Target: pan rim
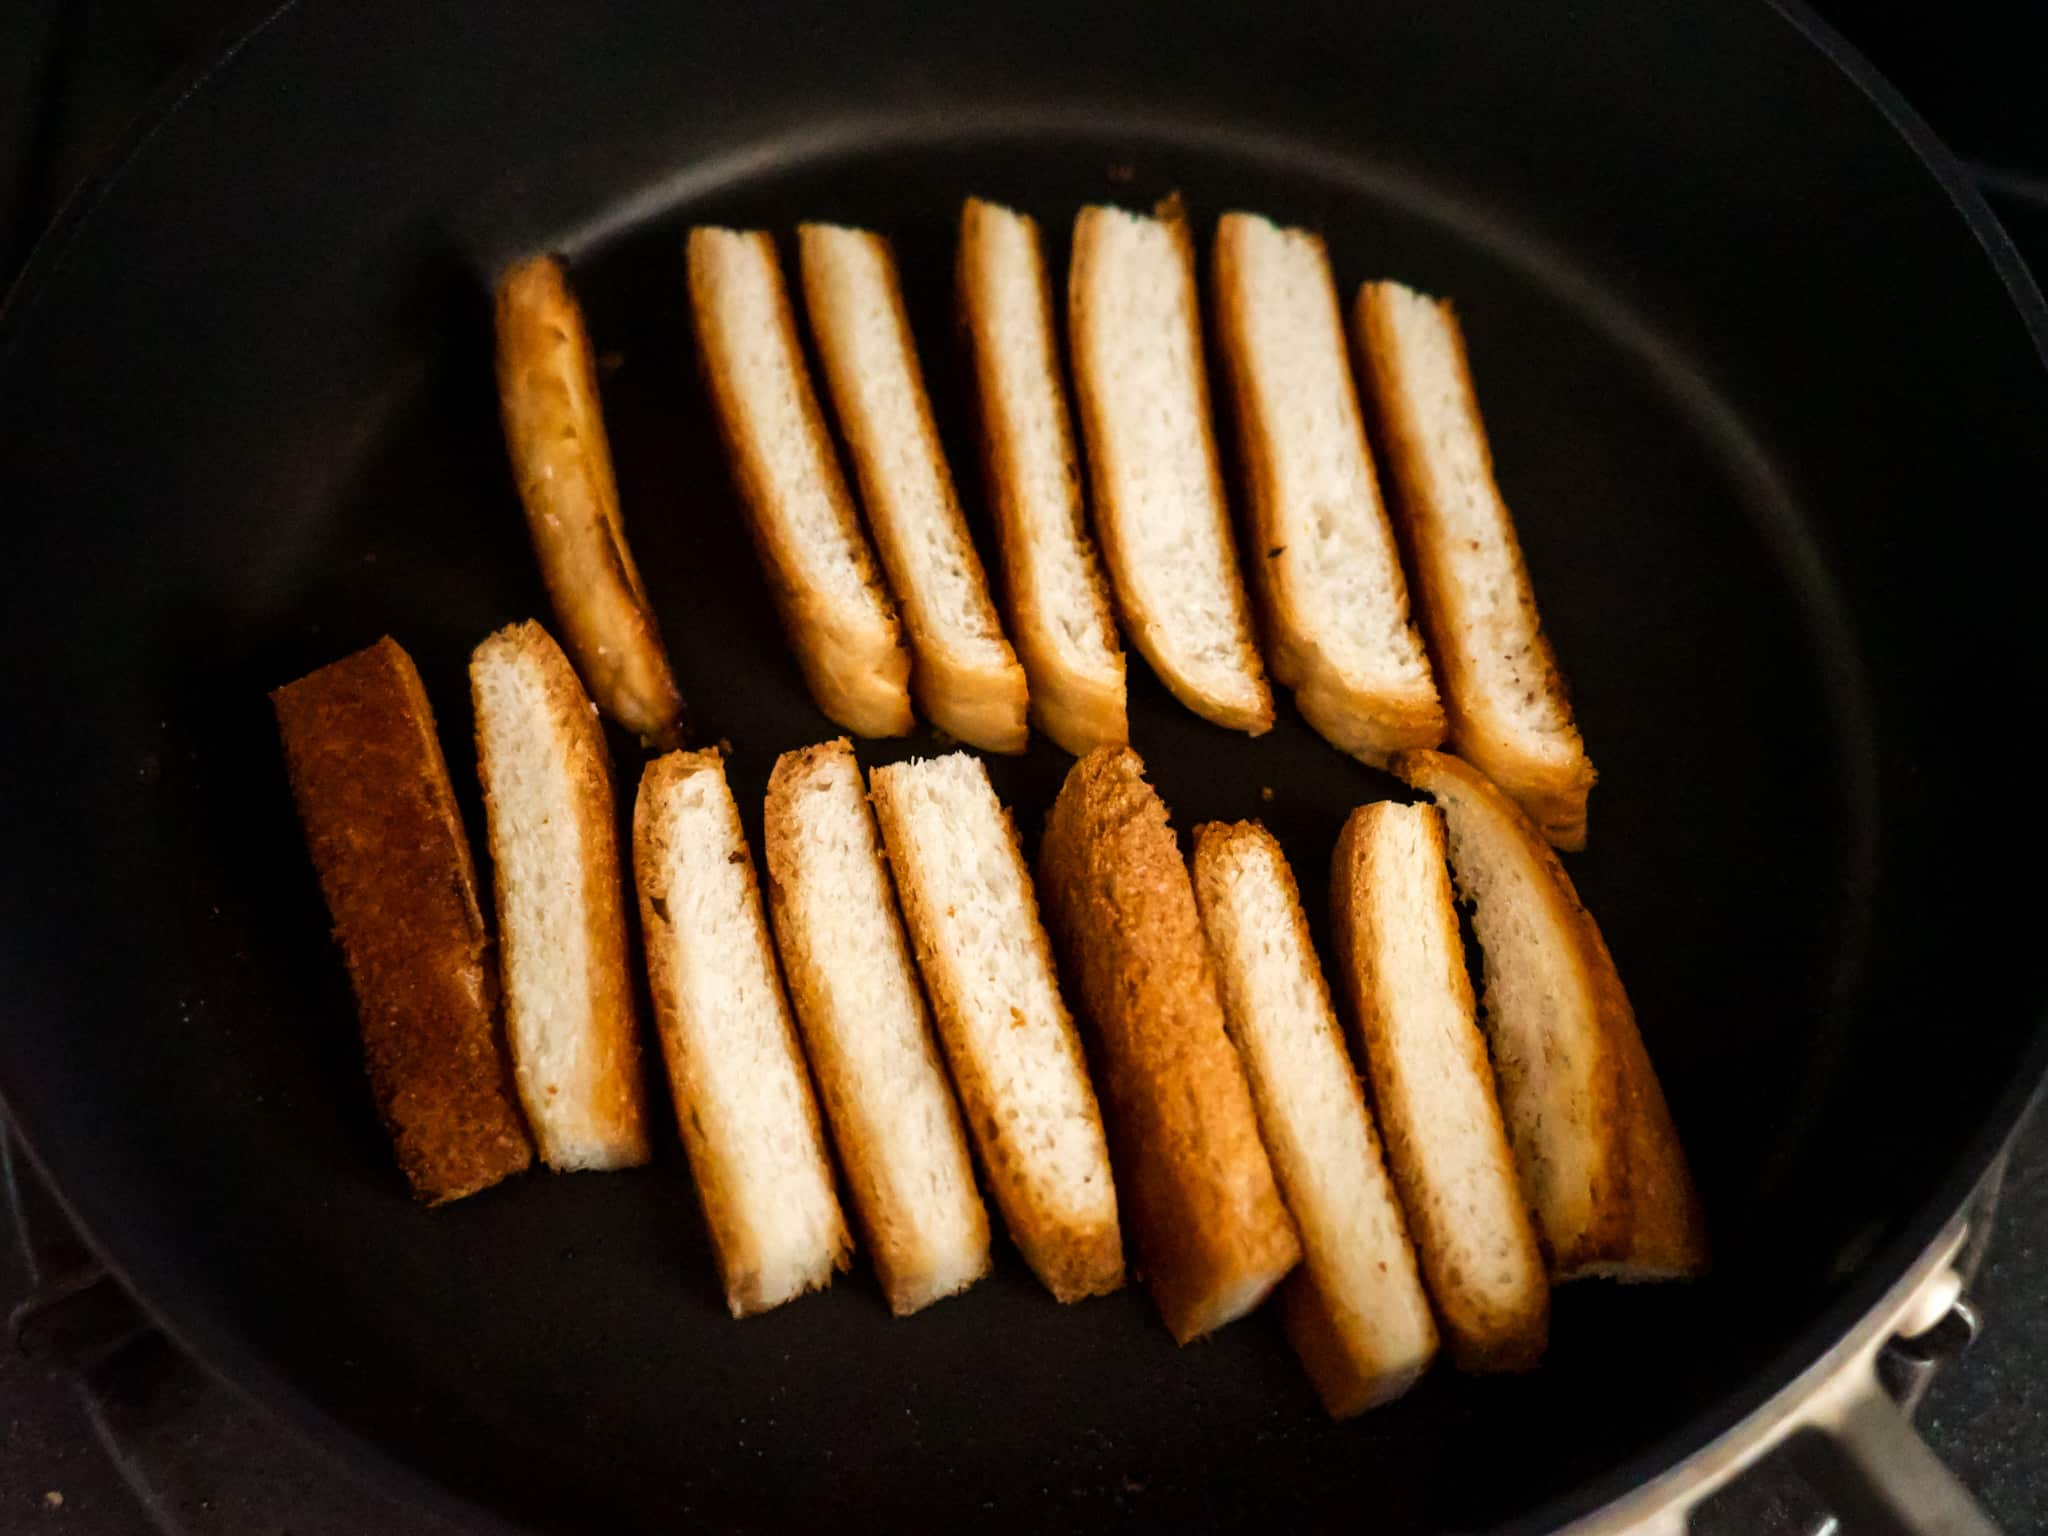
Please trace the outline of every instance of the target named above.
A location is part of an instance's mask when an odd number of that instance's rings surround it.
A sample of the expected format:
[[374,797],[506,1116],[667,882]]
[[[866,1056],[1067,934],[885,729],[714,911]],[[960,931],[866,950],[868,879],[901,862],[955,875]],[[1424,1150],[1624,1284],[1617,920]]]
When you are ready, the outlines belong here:
[[[2016,1072],[1928,1196],[1837,1297],[1810,1318],[1743,1386],[1698,1409],[1679,1427],[1581,1486],[1495,1528],[1501,1532],[1558,1531],[1649,1485],[1717,1441],[1769,1402],[1867,1314],[1974,1193],[2029,1110],[2048,1090],[2048,1006],[2042,1007]],[[91,1194],[75,1196],[62,1176],[67,1154],[43,1132],[15,1083],[0,1030],[0,1105],[28,1161],[81,1237],[169,1340],[214,1378],[335,1459],[339,1470],[426,1505],[468,1528],[514,1535],[536,1529],[436,1479],[427,1469],[339,1419],[203,1306],[160,1305],[135,1283],[118,1237],[125,1224],[117,1207]],[[1769,7],[1864,95],[1948,197],[1998,276],[2042,363],[2048,370],[2048,302],[1996,216],[1950,149],[1865,57],[1802,0],[1768,0]],[[39,237],[0,305],[0,366],[12,350],[13,333],[84,232],[155,138],[262,36],[301,9],[301,0],[284,0],[158,94],[96,171],[74,190]]]

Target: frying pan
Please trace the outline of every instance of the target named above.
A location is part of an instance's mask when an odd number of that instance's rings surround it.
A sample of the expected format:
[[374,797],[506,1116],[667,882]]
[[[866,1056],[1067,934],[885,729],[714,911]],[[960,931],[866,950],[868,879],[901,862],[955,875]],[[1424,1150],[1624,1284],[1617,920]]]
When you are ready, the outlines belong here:
[[[921,1526],[1369,1521],[1382,1531],[1556,1529],[1692,1457],[1839,1342],[1912,1265],[1988,1166],[2048,1063],[2029,885],[2048,845],[2013,738],[2044,675],[2037,572],[2021,546],[2048,475],[2042,304],[1989,216],[1897,97],[1798,7],[1587,0],[1568,8],[1310,3],[1283,13],[1064,1],[954,8],[306,0],[280,9],[177,97],[47,237],[9,302],[0,352],[8,553],[0,627],[8,872],[0,888],[0,1086],[36,1158],[98,1249],[194,1353],[380,1478],[498,1529],[757,1528],[858,1516]],[[690,357],[680,239],[691,222],[861,221],[896,238],[947,442],[972,487],[945,291],[954,216],[970,190],[1036,211],[1056,242],[1084,200],[1144,202],[1177,187],[1200,221],[1245,206],[1325,230],[1343,286],[1387,274],[1457,298],[1507,494],[1601,779],[1574,879],[1604,924],[1695,1161],[1718,1251],[1714,1276],[1689,1288],[1567,1287],[1545,1366],[1511,1381],[1433,1373],[1404,1401],[1346,1426],[1325,1422],[1269,1316],[1176,1351],[1138,1291],[1060,1309],[1010,1254],[968,1295],[893,1321],[866,1273],[744,1326],[725,1317],[674,1136],[647,1171],[530,1177],[429,1215],[407,1203],[363,1089],[348,989],[294,825],[264,691],[390,631],[418,657],[475,833],[463,662],[492,626],[545,611],[495,424],[485,292],[506,259],[542,246],[567,253],[597,340],[626,511],[701,741],[729,740],[734,787],[752,816],[776,753],[835,733],[804,694],[747,550]],[[1399,786],[1329,750],[1291,715],[1258,742],[1204,726],[1133,665],[1133,735],[1177,821],[1263,815],[1315,899],[1342,816]],[[992,769],[1031,843],[1067,761],[1044,742]],[[869,764],[937,747],[925,734],[859,748]],[[640,753],[613,740],[622,785]]]

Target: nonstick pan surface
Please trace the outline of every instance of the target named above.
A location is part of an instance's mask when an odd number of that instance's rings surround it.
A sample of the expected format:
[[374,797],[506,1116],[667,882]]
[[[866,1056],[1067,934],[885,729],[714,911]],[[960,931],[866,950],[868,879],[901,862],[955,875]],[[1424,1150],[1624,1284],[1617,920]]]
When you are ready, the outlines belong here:
[[[1799,14],[1725,4],[1301,7],[1284,14],[1051,4],[915,14],[904,7],[305,3],[283,9],[179,99],[51,235],[10,303],[0,344],[7,530],[1,1086],[38,1159],[99,1247],[190,1347],[379,1476],[538,1530],[766,1527],[859,1513],[913,1525],[1367,1520],[1380,1531],[1552,1527],[1689,1452],[1825,1346],[1955,1208],[2040,1076],[2044,1043],[2026,886],[2045,848],[2023,741],[2044,661],[2029,531],[2048,473],[2039,296],[1905,110]],[[363,1087],[348,988],[296,830],[264,692],[388,631],[419,659],[473,832],[479,831],[463,664],[490,628],[546,612],[495,423],[486,292],[505,260],[539,246],[564,250],[609,370],[603,390],[629,526],[703,744],[723,739],[751,830],[774,755],[826,736],[771,618],[693,371],[680,254],[689,224],[854,220],[895,239],[946,439],[987,552],[947,307],[953,225],[969,191],[1033,210],[1056,242],[1083,201],[1144,203],[1178,188],[1205,243],[1217,213],[1244,206],[1324,230],[1343,286],[1390,275],[1457,299],[1501,475],[1601,779],[1574,879],[1607,932],[1696,1164],[1718,1248],[1714,1277],[1691,1288],[1566,1288],[1543,1369],[1512,1381],[1434,1373],[1403,1402],[1345,1426],[1326,1423],[1270,1316],[1177,1351],[1139,1290],[1064,1309],[1003,1249],[989,1281],[910,1320],[891,1319],[864,1267],[819,1296],[739,1325],[726,1318],[674,1134],[644,1172],[522,1179],[431,1215],[406,1201]],[[1350,807],[1400,788],[1325,747],[1292,713],[1257,742],[1211,728],[1176,707],[1133,657],[1132,732],[1180,826],[1260,815],[1292,855],[1319,931],[1329,846]],[[1031,845],[1068,760],[1044,742],[992,768]],[[858,749],[866,764],[939,749],[925,733]],[[642,756],[613,738],[624,804]]]

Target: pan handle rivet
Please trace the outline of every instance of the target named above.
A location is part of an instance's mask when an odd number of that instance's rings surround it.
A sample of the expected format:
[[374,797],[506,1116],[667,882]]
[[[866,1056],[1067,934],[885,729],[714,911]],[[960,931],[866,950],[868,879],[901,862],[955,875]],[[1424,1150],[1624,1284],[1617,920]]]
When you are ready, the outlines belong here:
[[1939,1325],[1962,1302],[1963,1282],[1958,1270],[1951,1267],[1943,1270],[1914,1298],[1912,1306],[1899,1320],[1896,1334],[1903,1338],[1917,1338]]

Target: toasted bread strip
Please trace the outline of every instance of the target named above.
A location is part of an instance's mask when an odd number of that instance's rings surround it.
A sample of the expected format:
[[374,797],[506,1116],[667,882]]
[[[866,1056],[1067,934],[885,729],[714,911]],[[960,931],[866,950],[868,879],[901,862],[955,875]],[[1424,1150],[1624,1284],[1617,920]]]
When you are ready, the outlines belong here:
[[904,735],[915,725],[908,689],[911,667],[894,604],[883,587],[810,381],[773,240],[766,232],[699,227],[688,236],[688,263],[692,310],[702,371],[766,582],[813,697],[826,717],[860,736]]
[[557,1170],[610,1169],[644,1164],[650,1157],[628,957],[610,763],[598,716],[563,652],[542,626],[530,621],[497,631],[474,650],[470,666],[480,781],[484,792],[500,942],[500,970],[507,1031],[520,1098],[544,1161]]
[[1399,1396],[1422,1374],[1436,1353],[1438,1337],[1397,1197],[1311,941],[1292,872],[1276,840],[1257,823],[1207,824],[1197,828],[1193,864],[1196,895],[1220,980],[1230,1032],[1247,1069],[1263,1137],[1288,1208],[1300,1230],[1305,1259],[1282,1290],[1283,1315],[1293,1343],[1331,1416],[1348,1417]]
[[1097,530],[1126,629],[1164,683],[1187,707],[1220,725],[1258,735],[1271,728],[1273,711],[1238,568],[1211,424],[1192,243],[1177,199],[1169,199],[1149,218],[1109,206],[1087,206],[1075,221],[1068,293],[1072,359],[1089,465]]
[[1216,973],[1198,917],[1190,878],[1160,799],[1145,779],[1142,760],[1127,748],[1098,748],[1074,764],[1049,814],[1039,860],[1047,917],[1097,1034],[1099,1067],[1106,1075],[1109,1122],[1122,1200],[1134,1223],[1148,1285],[1169,1331],[1181,1344],[1224,1325],[1255,1307],[1300,1258],[1301,1249],[1262,1144],[1244,1066],[1227,1038]]
[[1076,444],[1061,373],[1051,288],[1035,220],[997,205],[970,197],[963,206],[956,264],[957,299],[971,362],[985,482],[1000,543],[1007,619],[1029,681],[1032,719],[1062,748],[1079,756],[1095,746],[1128,741],[1125,670],[1103,574],[1085,523]]
[[1446,725],[1427,657],[1411,619],[1399,554],[1383,507],[1350,369],[1344,322],[1321,237],[1243,213],[1228,213],[1219,222],[1215,241],[1214,304],[1250,499],[1252,563],[1263,604],[1269,659],[1275,679],[1293,690],[1304,718],[1333,744],[1378,767],[1398,749],[1436,746]]
[[1453,1360],[1466,1370],[1521,1370],[1535,1365],[1547,1340],[1549,1291],[1534,1227],[1518,1186],[1484,1045],[1474,1023],[1471,991],[1444,856],[1443,818],[1431,807],[1380,802],[1355,809],[1342,832],[1332,863],[1332,928],[1337,962],[1355,1014],[1391,1167]]
[[1444,695],[1451,747],[1497,781],[1559,848],[1582,849],[1586,839],[1587,801],[1595,776],[1539,617],[1520,543],[1497,485],[1461,331],[1451,307],[1394,283],[1366,283],[1358,291],[1356,327],[1417,579],[1417,599]]
[[271,693],[296,805],[355,992],[370,1088],[414,1197],[431,1206],[474,1193],[531,1164],[532,1151],[515,1100],[512,1075],[497,1014],[497,974],[477,897],[474,867],[426,696],[409,655],[386,638]]
[[1549,1250],[1555,1279],[1607,1275],[1631,1281],[1679,1278],[1701,1273],[1709,1261],[1704,1220],[1681,1144],[1605,941],[1557,858],[1522,811],[1471,765],[1445,754],[1418,751],[1395,758],[1393,771],[1436,800],[1447,823],[1452,870],[1461,897],[1473,903],[1473,926],[1483,953],[1483,1017],[1523,1187]]
[[1124,1278],[1116,1193],[1102,1123],[1072,1021],[1063,1003],[1014,824],[996,797],[980,759],[958,754],[873,769],[871,788],[907,920],[949,1061],[988,1178],[1013,1240],[1040,1279],[1063,1303],[1118,1289]]
[[593,349],[560,259],[544,254],[521,262],[503,276],[496,292],[496,357],[502,421],[534,547],[557,620],[580,674],[604,712],[652,746],[673,747],[681,740],[683,707],[641,577],[628,547],[600,404]]
[[893,1312],[903,1316],[966,1288],[989,1270],[989,1229],[951,1089],[931,1040],[931,1021],[902,929],[859,770],[848,742],[844,739],[782,754],[771,775],[764,815],[771,916],[790,994],[865,1240]]
[[852,1243],[837,1200],[819,1118],[764,921],[754,868],[717,752],[678,753],[650,761],[643,775],[634,816],[635,865],[652,994],[679,1123],[730,1310],[737,1317],[766,1310],[829,1282],[848,1262]]
[[907,628],[914,658],[912,685],[919,707],[935,726],[972,745],[1004,753],[1023,752],[1027,739],[1027,678],[1002,630],[978,555],[971,541],[933,420],[889,242],[869,231],[806,223],[799,228],[800,267],[807,311],[837,419],[852,457],[871,531]]

